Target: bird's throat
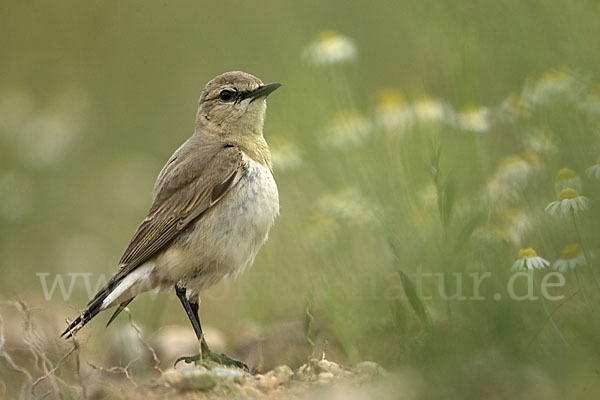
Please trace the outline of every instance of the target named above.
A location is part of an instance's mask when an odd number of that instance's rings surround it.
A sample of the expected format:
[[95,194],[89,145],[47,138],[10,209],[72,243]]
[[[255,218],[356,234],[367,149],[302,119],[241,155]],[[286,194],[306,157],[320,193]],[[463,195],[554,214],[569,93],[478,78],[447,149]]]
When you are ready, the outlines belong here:
[[230,138],[232,143],[239,147],[240,149],[252,159],[258,163],[272,170],[271,159],[271,154],[266,141],[262,135],[252,135],[247,135]]

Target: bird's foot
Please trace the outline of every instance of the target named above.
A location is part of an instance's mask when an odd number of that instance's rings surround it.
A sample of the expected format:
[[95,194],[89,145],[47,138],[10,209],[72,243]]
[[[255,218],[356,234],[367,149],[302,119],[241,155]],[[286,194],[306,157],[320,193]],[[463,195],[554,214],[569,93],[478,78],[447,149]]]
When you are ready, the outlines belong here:
[[242,369],[250,373],[248,366],[244,363],[240,361],[232,359],[226,355],[222,353],[216,353],[206,349],[204,349],[202,353],[197,355],[180,357],[175,361],[175,367],[179,362],[183,361],[188,364],[194,363],[197,365],[206,365],[207,362],[213,362],[225,366],[231,366]]
[[182,356],[178,358],[177,359],[174,364],[175,368],[179,362],[183,361],[187,364],[202,362],[203,358],[201,353],[196,355],[190,356]]
[[231,366],[242,369],[250,373],[250,371],[247,365],[241,361],[235,360],[222,353],[213,352],[209,350],[208,352],[204,351],[203,354],[204,357],[209,360],[215,362],[224,366]]

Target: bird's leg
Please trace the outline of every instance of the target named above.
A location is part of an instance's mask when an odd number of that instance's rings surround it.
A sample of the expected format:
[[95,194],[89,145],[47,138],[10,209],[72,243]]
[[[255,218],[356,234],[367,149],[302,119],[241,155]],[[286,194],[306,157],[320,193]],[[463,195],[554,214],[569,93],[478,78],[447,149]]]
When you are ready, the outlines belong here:
[[175,291],[183,306],[193,327],[201,346],[201,353],[197,355],[180,357],[176,360],[175,365],[181,361],[188,363],[196,362],[205,360],[209,360],[227,366],[234,366],[249,371],[247,365],[242,362],[230,358],[224,354],[215,353],[210,350],[203,335],[198,312],[199,306],[198,302],[190,302],[186,295],[186,289],[175,286]]
[[194,310],[188,299],[186,295],[186,289],[175,286],[175,290],[176,294],[180,301],[188,317],[199,340],[203,339],[203,334],[199,320],[198,315],[198,308],[196,303],[196,309]]

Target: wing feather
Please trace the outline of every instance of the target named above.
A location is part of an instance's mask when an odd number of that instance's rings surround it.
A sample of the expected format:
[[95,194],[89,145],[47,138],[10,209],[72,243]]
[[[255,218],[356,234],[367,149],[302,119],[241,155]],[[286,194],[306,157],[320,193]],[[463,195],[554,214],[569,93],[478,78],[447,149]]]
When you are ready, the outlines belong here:
[[[235,178],[242,169],[243,160],[241,151],[236,147],[197,132],[177,150],[163,168],[157,179],[153,192],[153,203],[147,216],[138,228],[120,260],[120,268],[104,287],[95,295],[81,315],[76,318],[61,335],[69,337],[88,322],[103,309],[103,302],[121,280],[131,272],[158,253],[194,220],[201,217],[203,213],[224,197],[235,182]],[[111,320],[129,303],[130,299],[121,303]]]
[[118,280],[152,257],[159,251],[194,220],[220,200],[231,187],[242,164],[242,154],[236,147],[229,147],[219,146],[214,156],[210,158],[209,166],[194,174],[187,170],[181,174],[188,166],[176,162],[169,162],[166,166],[169,170],[161,172],[155,188],[155,199],[148,216],[138,228],[120,261],[121,267],[113,279]]

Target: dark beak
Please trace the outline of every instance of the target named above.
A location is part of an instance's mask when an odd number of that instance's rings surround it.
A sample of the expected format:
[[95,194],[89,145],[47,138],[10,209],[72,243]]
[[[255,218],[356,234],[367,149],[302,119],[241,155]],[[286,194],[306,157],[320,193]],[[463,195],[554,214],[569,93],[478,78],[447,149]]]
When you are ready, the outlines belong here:
[[268,96],[268,95],[274,91],[282,85],[281,83],[273,83],[269,84],[263,85],[254,90],[247,93],[244,97],[247,98],[252,98],[251,102],[259,98]]

